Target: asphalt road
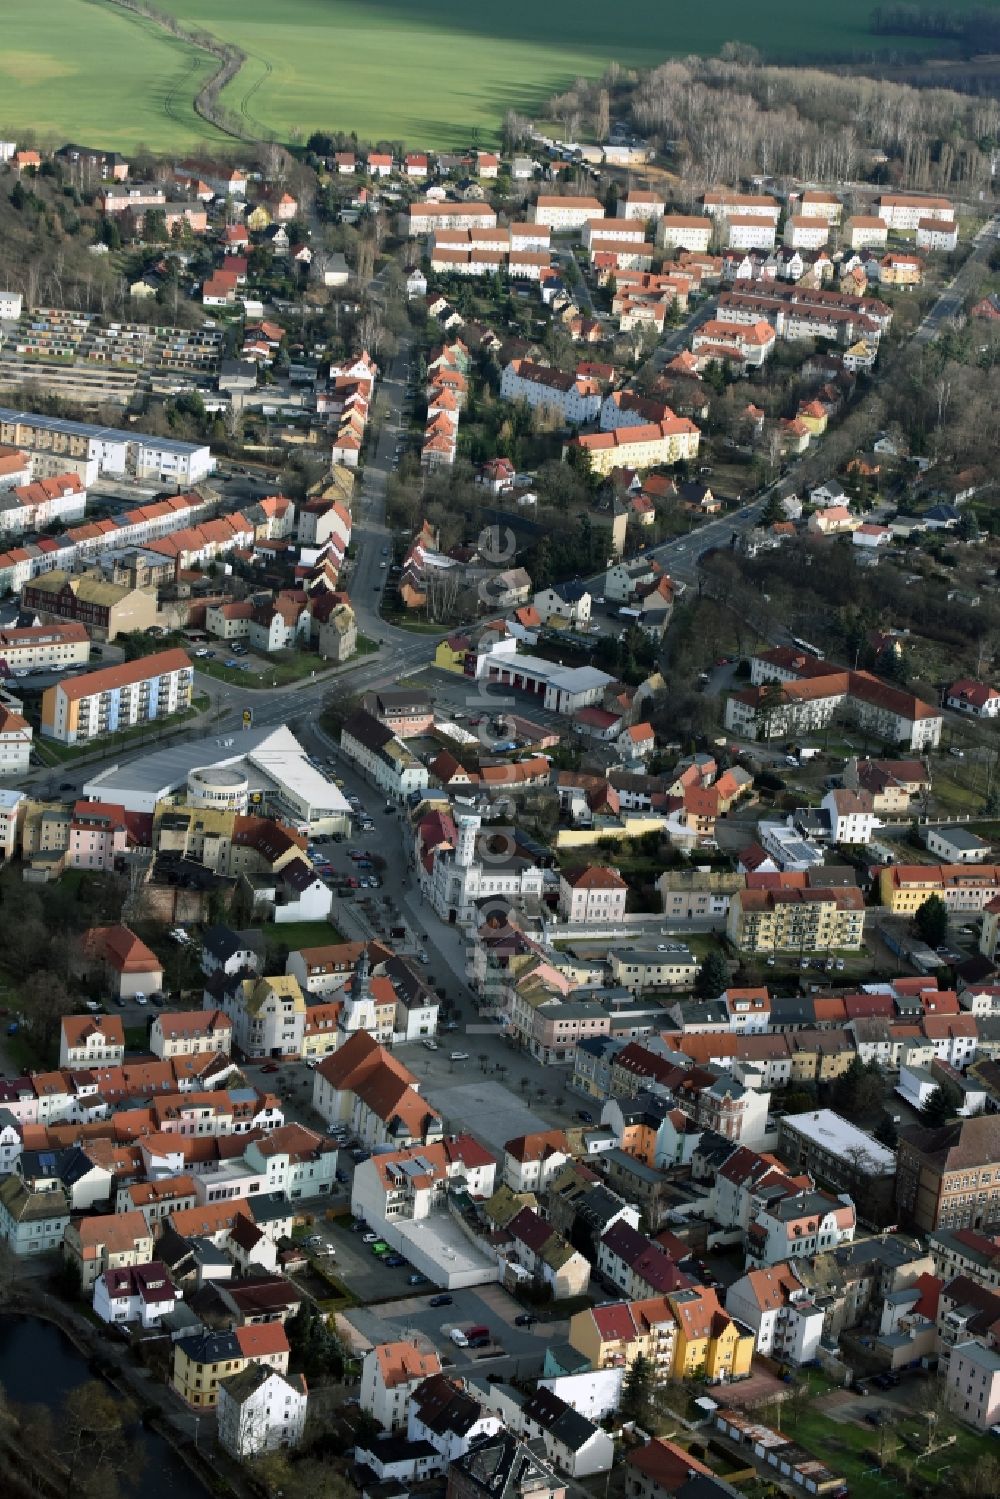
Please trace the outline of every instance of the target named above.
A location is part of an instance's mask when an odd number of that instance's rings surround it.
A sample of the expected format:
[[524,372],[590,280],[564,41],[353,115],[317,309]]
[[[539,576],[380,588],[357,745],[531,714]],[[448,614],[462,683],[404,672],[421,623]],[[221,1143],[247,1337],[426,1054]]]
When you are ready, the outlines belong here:
[[913,336],[912,343],[919,347],[929,342],[941,332],[944,325],[962,311],[962,304],[977,270],[981,269],[1000,234],[1000,217],[995,217],[986,222],[974,237],[972,251],[954,278],[944,290],[926,315]]

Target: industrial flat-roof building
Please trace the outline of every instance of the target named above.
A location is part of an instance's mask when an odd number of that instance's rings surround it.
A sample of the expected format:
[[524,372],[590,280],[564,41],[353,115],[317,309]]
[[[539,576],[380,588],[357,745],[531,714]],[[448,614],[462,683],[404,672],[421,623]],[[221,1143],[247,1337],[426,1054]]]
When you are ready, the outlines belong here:
[[248,810],[281,816],[308,835],[350,831],[350,807],[338,787],[307,762],[304,749],[286,727],[253,730],[176,745],[113,766],[95,775],[83,787],[84,798],[114,803],[134,812],[154,812],[157,804],[178,793],[187,796],[190,778],[197,772],[224,767],[240,768],[247,781]]

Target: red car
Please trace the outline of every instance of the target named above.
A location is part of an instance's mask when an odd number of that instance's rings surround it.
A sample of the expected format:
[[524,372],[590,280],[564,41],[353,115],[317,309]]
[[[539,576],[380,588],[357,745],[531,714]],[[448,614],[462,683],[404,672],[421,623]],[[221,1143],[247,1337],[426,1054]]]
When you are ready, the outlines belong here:
[[264,1073],[270,1074],[278,1072],[279,1068],[278,1064],[273,1061],[262,1066],[261,1071]]

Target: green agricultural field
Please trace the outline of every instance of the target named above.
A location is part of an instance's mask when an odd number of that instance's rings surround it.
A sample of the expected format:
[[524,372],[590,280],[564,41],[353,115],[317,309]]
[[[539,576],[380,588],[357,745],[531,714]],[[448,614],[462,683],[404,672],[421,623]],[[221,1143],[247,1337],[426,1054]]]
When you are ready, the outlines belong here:
[[[319,128],[354,130],[363,138],[388,138],[437,148],[495,138],[507,107],[536,113],[548,96],[580,75],[598,76],[612,59],[628,67],[650,66],[670,55],[716,52],[728,39],[755,43],[777,60],[853,55],[881,46],[898,51],[922,46],[906,38],[877,39],[867,30],[872,0],[846,0],[821,15],[790,0],[774,0],[754,11],[729,0],[701,8],[658,0],[632,0],[618,13],[593,0],[513,0],[501,7],[468,4],[468,0],[224,0],[156,0],[161,8],[242,48],[249,60],[222,97],[258,134],[286,139]],[[141,142],[167,150],[193,145],[209,133],[190,108],[194,90],[211,65],[206,57],[112,7],[111,0],[54,0],[18,9],[8,0],[0,65],[0,127],[14,134],[32,126],[40,137],[64,136],[128,150]]]
[[72,140],[93,146],[131,150],[142,144],[165,152],[219,137],[193,113],[192,97],[214,65],[206,54],[173,40],[147,22],[96,0],[46,0],[36,6],[2,5],[3,43],[0,47],[0,135],[22,140],[29,129],[41,144]]
[[159,0],[172,13],[241,46],[251,60],[224,96],[229,106],[285,136],[296,127],[305,134],[318,127],[356,131],[361,138],[383,138],[436,147],[465,145],[475,129],[485,138],[495,136],[507,107],[536,112],[547,97],[580,75],[599,75],[612,59],[631,67],[649,67],[672,53],[715,52],[729,39],[757,42],[785,55],[870,48],[870,0],[847,0],[823,17],[788,0],[774,0],[756,13],[732,0],[699,9],[663,0],[632,0],[617,14],[598,0],[514,0],[498,7],[458,0],[286,0]]

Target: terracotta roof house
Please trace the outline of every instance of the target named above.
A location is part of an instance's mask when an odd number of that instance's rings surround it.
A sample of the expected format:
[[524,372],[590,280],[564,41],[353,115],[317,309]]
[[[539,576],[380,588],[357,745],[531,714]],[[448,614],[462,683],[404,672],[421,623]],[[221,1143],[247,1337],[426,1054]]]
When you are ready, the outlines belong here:
[[123,998],[133,998],[138,994],[147,994],[161,990],[163,981],[163,967],[155,953],[125,925],[90,928],[83,936],[84,951],[93,962],[103,965],[117,996]]

